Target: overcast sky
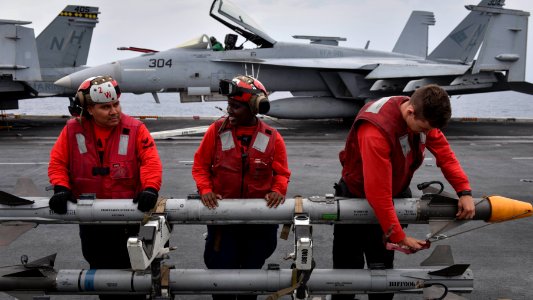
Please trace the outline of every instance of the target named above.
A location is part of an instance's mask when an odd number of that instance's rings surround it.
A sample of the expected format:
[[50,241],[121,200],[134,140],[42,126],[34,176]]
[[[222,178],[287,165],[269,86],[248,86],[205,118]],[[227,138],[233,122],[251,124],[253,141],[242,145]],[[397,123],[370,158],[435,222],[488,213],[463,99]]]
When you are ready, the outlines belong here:
[[[316,35],[345,37],[348,41],[339,43],[341,46],[362,48],[370,39],[370,49],[388,51],[392,49],[412,10],[423,10],[435,12],[436,24],[429,29],[429,52],[469,13],[463,6],[469,4],[478,4],[477,0],[447,0],[443,1],[431,0],[231,0],[246,12],[273,38],[279,41],[308,42],[293,39],[291,35]],[[149,1],[131,0],[127,1],[93,0],[80,1],[76,0],[0,0],[0,19],[31,21],[31,22],[37,36],[65,6],[69,4],[100,7],[99,22],[94,31],[88,62],[90,66],[139,55],[134,52],[115,50],[121,46],[134,46],[162,50],[171,48],[202,34],[215,35],[221,40],[229,30],[208,15],[212,0],[155,0]],[[533,30],[529,19],[529,29],[528,66],[525,79],[533,83]],[[532,0],[507,0],[505,8],[533,11]]]

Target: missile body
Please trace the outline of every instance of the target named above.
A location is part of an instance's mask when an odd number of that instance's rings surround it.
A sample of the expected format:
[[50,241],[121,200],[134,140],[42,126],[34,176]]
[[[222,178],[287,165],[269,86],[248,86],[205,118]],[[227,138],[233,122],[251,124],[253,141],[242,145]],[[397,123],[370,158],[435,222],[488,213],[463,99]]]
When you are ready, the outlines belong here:
[[[282,224],[291,223],[295,214],[295,207],[300,207],[299,212],[307,214],[313,224],[349,223],[356,224],[377,223],[373,210],[365,199],[327,199],[319,197],[309,198],[287,198],[284,204],[276,208],[268,208],[264,199],[226,199],[219,201],[219,207],[211,210],[206,207],[198,199],[167,199],[164,212],[169,223],[176,224]],[[140,212],[130,199],[115,199],[79,200],[77,204],[69,202],[66,215],[54,214],[48,207],[48,198],[29,197],[24,199],[33,200],[34,204],[12,206],[0,203],[0,222],[25,221],[36,223],[137,223],[143,219],[144,213]],[[454,220],[457,212],[457,200],[436,195],[430,198],[426,195],[421,198],[402,198],[394,199],[395,208],[400,222],[407,224],[424,224],[433,219]],[[484,198],[475,198],[476,212],[474,219],[490,222],[498,222],[531,216],[533,209],[530,203],[497,196]]]
[[78,293],[93,294],[120,293],[130,293],[149,294],[151,291],[152,281],[152,277],[149,271],[110,270],[108,269],[98,269],[78,270],[67,269],[63,270],[59,270],[57,274],[55,287],[57,292],[67,294],[80,294]]
[[[312,273],[307,284],[310,294],[359,293],[385,292],[404,293],[422,293],[422,288],[427,285],[438,282],[447,285],[451,291],[468,293],[473,290],[473,273],[469,268],[461,275],[448,277],[428,275],[431,271],[420,269],[356,270],[338,269],[315,269]],[[184,270],[170,270],[169,287],[173,294],[195,294],[232,293],[236,292],[261,294],[274,292],[290,286],[292,270],[288,269],[282,270],[233,270],[229,272],[222,270],[182,269]]]
[[[434,283],[445,284],[451,292],[471,293],[473,289],[473,272],[465,267],[460,275],[446,276],[430,275],[437,269],[397,269],[379,270],[317,269],[313,271],[307,285],[311,294],[359,293],[385,292],[404,293],[422,293],[424,287]],[[87,270],[75,269],[58,270],[57,274],[47,276],[46,280],[12,275],[0,277],[0,291],[6,291],[23,290],[27,291],[36,290],[57,294],[147,294],[151,293],[152,276],[149,271],[140,271],[91,269]],[[292,285],[292,269],[270,270],[237,270],[171,269],[168,278],[168,290],[172,294],[270,294]],[[13,279],[17,281],[16,285],[12,285]]]
[[55,278],[50,272],[42,276],[36,277],[38,276],[32,277],[27,275],[25,276],[20,273],[20,277],[11,275],[9,276],[0,276],[0,291],[48,291],[53,290],[56,282]]

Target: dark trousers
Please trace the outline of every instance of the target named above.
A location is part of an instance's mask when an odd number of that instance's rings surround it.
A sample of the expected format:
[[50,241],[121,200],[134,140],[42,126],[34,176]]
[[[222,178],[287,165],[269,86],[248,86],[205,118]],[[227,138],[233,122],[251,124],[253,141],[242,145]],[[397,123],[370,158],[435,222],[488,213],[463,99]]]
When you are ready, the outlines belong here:
[[[127,247],[127,241],[129,237],[137,236],[139,232],[139,225],[80,225],[80,236],[83,256],[89,264],[91,269],[131,269]],[[103,300],[119,299],[146,299],[146,295],[100,295],[99,298]]]
[[[388,269],[393,269],[394,251],[386,250],[382,238],[383,232],[379,224],[335,224],[334,228],[333,253],[333,268],[340,269],[363,269],[365,266],[365,258],[368,266],[379,266]],[[369,300],[384,299],[392,299],[394,294],[386,293],[388,294],[368,294]],[[354,298],[354,294],[346,294],[340,295],[333,294],[331,300],[348,300]]]
[[[363,269],[365,266],[365,258],[368,268],[378,267],[380,268],[393,269],[394,251],[386,250],[383,241],[383,232],[379,224],[336,224],[334,227],[333,252],[333,268],[342,269]],[[356,197],[350,193],[342,179],[336,186],[336,196],[349,197]],[[394,293],[368,294],[368,300],[386,300],[393,299]],[[354,298],[355,294],[333,294],[331,300],[350,300]],[[394,198],[411,197],[411,192],[408,187],[406,190]],[[401,226],[406,228],[406,225]]]
[[[245,224],[243,225],[207,225],[208,233],[206,240],[204,255],[204,261],[208,269],[262,269],[266,259],[272,255],[277,245],[277,233],[278,225],[253,225]],[[214,300],[255,300],[257,295],[239,295],[231,294],[229,295],[212,295]]]

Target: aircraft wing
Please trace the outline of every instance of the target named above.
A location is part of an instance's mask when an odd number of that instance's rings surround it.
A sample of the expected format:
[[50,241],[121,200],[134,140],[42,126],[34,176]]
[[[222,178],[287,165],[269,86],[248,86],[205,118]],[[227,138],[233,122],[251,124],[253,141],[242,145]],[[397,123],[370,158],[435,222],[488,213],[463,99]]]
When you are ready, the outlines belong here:
[[220,59],[215,61],[220,62],[234,62],[297,68],[325,69],[330,70],[365,70],[372,71],[366,77],[366,79],[396,78],[413,77],[462,75],[472,66],[468,65],[456,64],[422,63],[415,60],[402,59],[398,58],[390,59],[372,58],[342,57],[340,58],[305,58],[277,59],[273,58],[261,59]]
[[373,61],[351,57],[342,58],[322,58],[324,59],[316,58],[279,58],[281,59],[271,58],[260,59],[254,58],[249,59],[247,58],[241,58],[219,59],[212,61],[221,62],[244,63],[267,65],[285,67],[303,68],[326,69],[342,69],[351,70],[355,69],[372,70],[377,67],[378,60]]
[[429,63],[427,64],[381,64],[365,77],[367,79],[395,78],[414,77],[440,76],[455,75],[462,75],[471,67],[467,65],[433,64]]

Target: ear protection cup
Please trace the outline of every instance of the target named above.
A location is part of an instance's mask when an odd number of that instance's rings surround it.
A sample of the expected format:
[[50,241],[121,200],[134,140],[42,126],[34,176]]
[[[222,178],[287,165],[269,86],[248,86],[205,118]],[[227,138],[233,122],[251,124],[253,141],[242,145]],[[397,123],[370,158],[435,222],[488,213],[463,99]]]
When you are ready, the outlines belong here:
[[270,105],[269,101],[267,97],[263,95],[259,95],[257,98],[258,106],[258,110],[257,110],[259,114],[264,114],[268,113],[269,109],[270,109]]
[[76,95],[75,99],[79,101],[78,102],[79,106],[83,107],[85,103],[85,97],[82,91],[78,91]]
[[260,94],[255,96],[250,99],[250,103],[249,103],[251,110],[254,115],[259,113],[260,114],[267,114],[270,108],[270,104],[268,99],[264,94]]
[[80,117],[82,113],[83,109],[83,105],[85,100],[83,93],[80,91],[78,92],[77,92],[74,98],[75,99],[70,98],[70,104],[68,107],[69,113],[74,117]]

